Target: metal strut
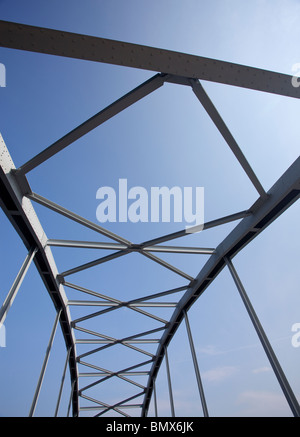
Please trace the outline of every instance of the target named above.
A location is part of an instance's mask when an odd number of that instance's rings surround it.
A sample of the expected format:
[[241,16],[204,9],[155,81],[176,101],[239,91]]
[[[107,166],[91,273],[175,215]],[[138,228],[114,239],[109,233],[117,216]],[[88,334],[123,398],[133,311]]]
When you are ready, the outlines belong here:
[[49,358],[56,331],[59,321],[59,320],[62,310],[61,310],[57,312],[55,320],[46,352],[39,379],[37,385],[32,404],[30,409],[29,416],[29,417],[33,417],[35,411],[41,388],[45,373]]
[[200,375],[200,373],[193,341],[192,334],[189,321],[188,316],[186,311],[184,311],[184,315],[189,342],[193,361],[196,376],[198,387],[200,397],[203,410],[204,417],[208,417],[209,416],[203,387]]
[[269,341],[254,309],[247,294],[241,281],[233,265],[231,260],[227,257],[225,257],[225,261],[227,265],[235,283],[251,320],[267,356],[275,374],[284,394],[289,405],[295,417],[300,417],[300,407],[298,402],[283,371],[271,345]]

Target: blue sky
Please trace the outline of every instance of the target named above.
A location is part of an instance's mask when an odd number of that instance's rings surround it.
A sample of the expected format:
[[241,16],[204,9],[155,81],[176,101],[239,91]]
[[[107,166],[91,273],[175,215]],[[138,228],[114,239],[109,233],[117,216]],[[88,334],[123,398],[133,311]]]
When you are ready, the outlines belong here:
[[[257,198],[256,192],[190,89],[166,83],[163,87],[76,142],[29,174],[28,179],[34,191],[96,223],[96,191],[101,186],[117,187],[119,178],[127,178],[129,186],[203,186],[205,191],[205,221],[247,209]],[[298,1],[199,1],[193,0],[111,1],[15,1],[1,0],[0,5],[1,19],[174,50],[291,74],[293,65],[299,61],[300,5]],[[6,66],[7,86],[0,89],[1,133],[16,165],[20,165],[97,112],[152,76],[151,72],[0,48],[0,62]],[[229,274],[225,269],[189,312],[209,412],[211,416],[289,416],[290,412]],[[300,349],[291,346],[291,326],[299,321],[299,205],[295,204],[234,259],[234,263],[294,391],[300,402],[300,383],[299,379]],[[204,87],[227,124],[264,187],[267,191],[299,155],[299,104],[298,100],[203,81]],[[0,416],[26,416],[29,410],[55,314],[43,284],[32,265],[6,320],[7,346],[0,349],[2,370],[0,374],[1,393]],[[131,254],[106,265],[70,276],[70,281],[124,301],[185,284],[183,279],[136,254]],[[181,325],[169,349],[176,415],[202,415],[184,326]],[[1,287],[0,296],[3,301],[27,252],[1,210],[0,243]],[[65,358],[64,342],[58,330],[41,394],[36,415],[53,415]],[[48,238],[109,241],[37,205],[36,210]],[[107,223],[108,229],[136,243],[181,229],[178,223]],[[140,322],[139,316],[121,310],[101,319],[103,333],[116,337],[136,330]],[[236,224],[230,224],[177,240],[175,244],[215,248]],[[93,251],[87,250],[52,248],[60,272],[98,257]],[[160,256],[194,277],[208,259],[206,255],[165,255]],[[165,416],[170,414],[164,363],[158,378],[158,414]],[[114,369],[121,355],[125,363],[134,358],[121,347],[114,347],[114,352],[101,354],[101,366]],[[113,384],[103,384],[99,399],[112,403],[117,395]],[[60,413],[65,414],[68,402],[68,379]],[[69,299],[83,299],[79,292],[65,289]],[[151,329],[153,323],[141,317],[141,322]],[[93,360],[99,362],[98,354]]]

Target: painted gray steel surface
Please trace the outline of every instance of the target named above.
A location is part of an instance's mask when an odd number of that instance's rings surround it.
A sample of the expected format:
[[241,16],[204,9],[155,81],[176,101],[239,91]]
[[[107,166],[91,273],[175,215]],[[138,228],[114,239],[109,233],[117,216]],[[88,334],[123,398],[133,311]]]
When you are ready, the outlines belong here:
[[[154,388],[155,381],[169,344],[189,309],[224,268],[230,264],[235,255],[300,197],[300,157],[292,164],[267,193],[262,186],[230,132],[202,87],[199,80],[216,82],[294,98],[300,98],[300,88],[292,87],[291,76],[227,62],[159,49],[72,33],[0,21],[0,45],[5,47],[143,69],[159,73],[101,111],[16,169],[2,138],[0,142],[0,165],[1,207],[22,239],[29,253],[36,252],[33,260],[58,313],[60,325],[64,336],[71,377],[73,413],[76,417],[80,412],[79,397],[92,401],[99,416],[112,410],[126,416],[123,409],[139,406],[142,415],[147,415]],[[217,248],[203,248],[157,245],[189,234],[184,230],[140,243],[133,243],[97,225],[32,191],[27,181],[26,174],[85,134],[163,85],[165,81],[190,87],[209,115],[258,192],[257,201],[246,210],[205,223],[203,230],[237,220],[241,220]],[[66,281],[65,277],[74,273],[128,254],[134,251],[171,270],[187,280],[186,286],[125,302],[89,290]],[[150,331],[141,331],[130,337],[118,339],[84,329],[77,324],[84,320],[121,308],[125,307],[161,322],[164,326]],[[33,207],[34,201],[111,239],[112,243],[59,240],[48,240]],[[148,359],[114,373],[81,360],[86,356],[116,344],[121,344],[147,355]],[[51,251],[51,246],[117,250],[111,255],[106,256],[64,272],[58,272]],[[115,376],[138,387],[137,394],[112,405],[85,395],[87,390]],[[209,255],[208,260],[195,279],[164,261],[151,252],[199,253]],[[179,302],[172,302],[168,305],[175,308],[170,320],[164,320],[142,309],[148,306],[165,306],[163,302],[148,302],[154,298],[168,295],[180,290],[185,291]],[[75,339],[76,330],[96,336],[90,343],[101,345],[89,352],[78,356],[76,352],[76,344],[89,341]],[[69,305],[110,306],[103,310],[95,311],[84,317],[71,321]],[[63,287],[73,288],[103,300],[101,301],[68,301]],[[78,378],[91,375],[100,377],[95,382],[79,389]],[[195,367],[197,379],[205,415],[208,415],[199,370]],[[154,355],[135,345],[149,342],[159,344]],[[148,374],[148,381],[146,387],[131,380],[130,375]],[[289,386],[288,395],[293,401],[292,410],[295,416],[299,415],[299,406]],[[92,373],[78,373],[77,362],[97,371]],[[172,414],[175,415],[174,409],[168,360],[167,363]],[[193,347],[192,334],[188,328],[189,338],[195,366],[197,362]],[[155,333],[155,338],[149,340],[140,337]],[[138,404],[127,404],[137,398],[142,398]],[[2,308],[3,317],[7,312],[7,303]],[[12,286],[11,297],[16,288]],[[145,371],[143,365],[151,366]]]

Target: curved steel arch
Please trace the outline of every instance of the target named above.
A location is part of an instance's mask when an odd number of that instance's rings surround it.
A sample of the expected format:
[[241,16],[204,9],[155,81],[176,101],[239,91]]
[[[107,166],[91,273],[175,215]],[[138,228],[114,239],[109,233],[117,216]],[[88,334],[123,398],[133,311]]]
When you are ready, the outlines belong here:
[[[267,194],[269,196],[263,201],[253,205],[249,210],[249,215],[243,219],[216,249],[193,282],[191,283],[186,292],[178,304],[173,314],[168,328],[163,335],[157,355],[157,359],[153,364],[151,371],[151,378],[148,385],[143,413],[146,414],[148,410],[153,388],[153,384],[162,361],[165,347],[168,345],[184,317],[184,312],[188,310],[218,275],[226,265],[228,258],[231,259],[276,219],[280,215],[300,197],[300,156],[280,179],[273,186]],[[293,412],[299,415],[299,405],[296,406]]]
[[[296,98],[300,98],[300,88],[292,87],[291,76],[206,58],[83,35],[0,21],[1,46],[18,49],[145,69],[158,72],[153,77],[83,123],[16,170],[5,144],[1,140],[0,161],[1,206],[23,241],[28,250],[36,250],[34,262],[55,306],[56,311],[60,313],[60,323],[67,347],[70,352],[69,359],[72,386],[73,416],[79,415],[79,395],[97,405],[91,408],[100,410],[97,416],[112,410],[124,415],[123,409],[132,406],[128,402],[143,395],[143,402],[136,405],[142,409],[142,416],[147,415],[156,377],[166,352],[167,347],[188,310],[226,265],[230,267],[237,284],[241,287],[230,260],[293,203],[300,197],[300,157],[282,176],[267,193],[262,186],[233,137],[201,85],[199,79],[232,85]],[[190,87],[205,109],[259,194],[258,200],[248,209],[204,224],[203,230],[237,220],[242,220],[216,249],[167,246],[161,244],[189,234],[184,230],[138,244],[129,241],[32,192],[26,177],[27,173],[102,123],[162,86],[166,82]],[[136,252],[161,265],[186,279],[185,286],[126,302],[89,290],[66,281],[65,277],[132,252]],[[160,322],[162,326],[121,339],[117,339],[79,326],[80,322],[124,307]],[[49,240],[39,222],[32,205],[32,200],[52,210],[113,240],[113,243],[55,240]],[[118,344],[148,356],[147,360],[114,372],[81,360],[85,357]],[[105,249],[116,250],[111,254],[63,272],[58,273],[51,251],[51,246]],[[85,395],[85,391],[113,377],[117,377],[139,388],[139,393],[110,406],[104,402]],[[195,279],[167,263],[152,253],[169,251],[181,253],[195,253],[211,255]],[[164,320],[140,308],[163,305],[153,299],[186,290],[179,302],[169,303],[175,308],[170,320]],[[272,366],[294,415],[300,415],[299,406],[272,352],[263,338]],[[90,342],[101,346],[82,355],[77,355],[74,329],[94,336]],[[83,388],[79,388],[78,363],[94,369],[101,378]],[[91,305],[105,308],[75,320],[71,319],[69,305]],[[98,301],[68,301],[65,294],[64,285],[96,297]],[[152,354],[135,345],[148,342],[158,343],[156,353]],[[144,386],[129,378],[131,374],[148,374],[148,384]],[[259,336],[261,330],[249,305],[249,313],[255,322]],[[162,337],[152,339],[147,336],[162,331]],[[145,372],[136,369],[151,365]]]
[[1,135],[0,136],[0,182],[1,196],[0,203],[1,207],[18,233],[28,251],[35,249],[37,251],[34,257],[34,262],[38,271],[53,302],[56,312],[61,311],[59,322],[63,333],[67,349],[70,350],[69,365],[72,383],[74,383],[73,408],[73,413],[76,417],[78,410],[78,405],[77,384],[78,378],[76,360],[76,351],[74,337],[71,328],[71,320],[69,310],[67,306],[67,299],[62,286],[57,279],[58,272],[51,251],[45,247],[47,241],[47,237],[36,215],[30,200],[24,198],[23,187],[19,185],[13,173],[15,169],[13,162],[6,147]]

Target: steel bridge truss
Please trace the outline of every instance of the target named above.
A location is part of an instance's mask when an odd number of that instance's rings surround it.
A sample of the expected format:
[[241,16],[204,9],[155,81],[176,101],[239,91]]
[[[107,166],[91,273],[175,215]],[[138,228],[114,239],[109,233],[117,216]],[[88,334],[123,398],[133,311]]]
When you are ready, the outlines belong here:
[[[66,361],[55,413],[57,415],[67,368],[69,367],[72,388],[70,396],[69,413],[72,405],[72,416],[78,416],[81,411],[94,410],[97,416],[113,411],[127,417],[129,408],[141,408],[141,416],[147,416],[152,395],[156,414],[157,408],[155,381],[162,363],[165,358],[172,416],[175,412],[168,356],[168,346],[181,323],[185,323],[204,417],[209,415],[197,360],[187,311],[224,268],[228,268],[271,365],[293,414],[300,417],[300,407],[235,269],[232,258],[298,199],[300,194],[300,157],[295,161],[278,180],[269,191],[265,191],[237,143],[201,84],[202,80],[226,84],[294,98],[300,98],[300,87],[292,87],[290,76],[254,68],[211,59],[95,37],[7,22],[0,20],[0,45],[4,47],[136,68],[157,72],[154,76],[77,127],[21,166],[16,169],[2,137],[0,143],[0,173],[1,207],[27,248],[28,254],[1,308],[0,323],[4,321],[30,264],[34,263],[54,304],[57,314],[29,415],[34,415],[56,329],[60,325],[66,345]],[[190,234],[186,229],[137,244],[117,235],[32,191],[25,175],[89,132],[146,96],[161,87],[165,83],[173,83],[191,88],[247,175],[257,192],[257,201],[246,210],[204,223],[203,231],[226,223],[238,221],[237,225],[216,248],[169,246],[164,244]],[[175,273],[186,281],[186,285],[127,301],[124,301],[69,282],[68,277],[73,274],[124,256],[133,252],[137,253]],[[32,206],[35,202],[99,234],[109,238],[111,242],[48,239]],[[138,326],[135,334],[120,339],[85,328],[82,323],[125,308],[155,322],[157,327],[144,331]],[[72,247],[114,252],[63,272],[58,272],[50,247]],[[122,357],[120,357],[120,370],[113,371],[87,361],[92,355],[118,345],[136,352],[145,358],[128,367],[122,367]],[[113,404],[89,396],[89,390],[112,378],[117,378],[136,388],[136,393]],[[159,258],[160,253],[200,254],[209,258],[195,278]],[[93,297],[93,300],[67,300],[65,287]],[[70,310],[72,306],[93,308],[92,312],[72,320]],[[166,308],[172,308],[171,317],[167,320],[151,312],[151,308]],[[81,343],[95,345],[94,349],[78,355],[76,345]],[[80,407],[79,398],[91,401],[91,407]],[[79,382],[86,377],[94,378],[92,383],[81,386]],[[78,364],[90,368],[93,372],[79,373]],[[136,380],[140,375],[148,378],[145,386]],[[76,338],[77,332],[88,334],[88,339]],[[160,299],[171,295],[178,297],[171,302]],[[156,352],[150,352],[146,349],[149,344],[155,346]]]

